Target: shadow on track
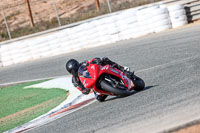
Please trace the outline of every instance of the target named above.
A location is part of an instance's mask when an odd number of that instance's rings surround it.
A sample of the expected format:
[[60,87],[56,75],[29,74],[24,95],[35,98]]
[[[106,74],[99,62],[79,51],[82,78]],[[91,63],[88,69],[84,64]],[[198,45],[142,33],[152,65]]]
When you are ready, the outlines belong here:
[[[158,85],[155,85],[151,86],[147,86],[141,91],[144,91],[152,88],[155,87],[160,86]],[[139,92],[141,92],[140,90]]]
[[[130,95],[125,97],[128,97],[137,93],[151,89],[151,88],[159,86],[160,85],[155,85],[151,86],[146,86],[143,90],[139,91],[135,91]],[[114,97],[110,98],[104,101],[105,102],[114,100],[120,98],[126,98],[124,97]]]

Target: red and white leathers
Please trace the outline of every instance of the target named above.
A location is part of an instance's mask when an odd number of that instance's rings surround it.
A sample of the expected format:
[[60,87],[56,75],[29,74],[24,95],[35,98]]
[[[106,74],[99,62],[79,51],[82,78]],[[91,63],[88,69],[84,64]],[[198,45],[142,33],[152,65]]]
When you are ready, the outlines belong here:
[[[97,58],[95,58],[90,61],[86,61],[82,63],[80,63],[80,66],[84,66],[83,65],[87,66],[89,64],[107,65],[107,64],[111,65],[116,68],[122,70],[123,70],[125,69],[121,66],[114,62],[113,62],[107,58],[101,58],[103,59]],[[80,80],[78,75],[78,71],[77,73],[73,75],[72,80],[73,85],[84,94],[89,94],[90,90],[90,89],[84,87],[83,83]],[[95,91],[94,93],[96,97],[98,99],[96,100],[103,101],[104,101],[107,96],[102,94],[97,95]],[[86,66],[85,69],[87,70]]]

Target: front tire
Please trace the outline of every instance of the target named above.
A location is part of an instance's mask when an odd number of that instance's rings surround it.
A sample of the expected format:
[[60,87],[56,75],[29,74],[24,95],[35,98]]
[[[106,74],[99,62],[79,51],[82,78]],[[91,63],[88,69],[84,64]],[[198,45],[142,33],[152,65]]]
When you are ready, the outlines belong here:
[[132,80],[135,86],[136,86],[135,89],[137,91],[141,91],[145,88],[145,84],[144,80],[143,80],[140,78],[136,76],[135,76],[133,80]]

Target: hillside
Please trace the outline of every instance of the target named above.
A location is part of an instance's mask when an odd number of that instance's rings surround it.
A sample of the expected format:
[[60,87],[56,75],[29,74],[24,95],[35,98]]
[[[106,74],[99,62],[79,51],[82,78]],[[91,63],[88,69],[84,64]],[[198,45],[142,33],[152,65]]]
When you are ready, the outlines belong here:
[[[52,0],[29,0],[33,16],[34,22],[36,24],[34,28],[31,28],[29,18],[28,11],[25,0],[3,0],[0,2],[0,6],[3,7],[5,15],[7,19],[10,30],[13,38],[37,32],[56,27],[58,26],[54,6]],[[106,0],[100,0],[101,6],[101,10],[97,13],[95,6],[95,0],[55,0],[59,16],[61,19],[62,26],[63,25],[75,22],[103,14],[108,13],[107,2]],[[145,4],[159,1],[161,0],[139,0],[141,1],[133,0],[110,0],[112,9],[114,11],[120,10]],[[0,41],[2,41],[8,39],[8,37],[6,27],[4,23],[4,20],[2,15],[0,15]]]

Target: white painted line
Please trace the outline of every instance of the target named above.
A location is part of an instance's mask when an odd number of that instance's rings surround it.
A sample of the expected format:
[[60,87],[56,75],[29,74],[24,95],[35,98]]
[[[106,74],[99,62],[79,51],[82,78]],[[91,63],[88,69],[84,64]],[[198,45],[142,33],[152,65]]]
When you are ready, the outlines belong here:
[[172,65],[179,64],[180,63],[184,63],[193,59],[198,58],[200,57],[200,55],[195,55],[197,56],[194,56],[182,59],[167,63],[159,65],[154,66],[149,68],[137,71],[134,73],[138,73],[142,72],[147,71],[158,68],[165,67]]

